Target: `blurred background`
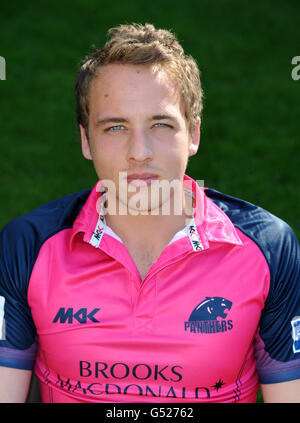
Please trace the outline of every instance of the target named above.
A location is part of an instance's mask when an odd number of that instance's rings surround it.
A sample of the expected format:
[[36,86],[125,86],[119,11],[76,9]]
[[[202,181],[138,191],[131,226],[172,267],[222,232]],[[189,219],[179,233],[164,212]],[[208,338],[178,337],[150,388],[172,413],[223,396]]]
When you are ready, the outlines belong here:
[[80,60],[91,51],[91,45],[101,46],[105,42],[107,29],[123,23],[151,23],[156,26],[174,31],[187,52],[195,58],[200,68],[205,98],[202,118],[201,145],[198,154],[190,160],[187,173],[194,178],[203,180],[206,186],[260,205],[283,219],[291,225],[299,239],[300,235],[299,207],[300,201],[299,181],[300,81],[292,79],[292,57],[300,55],[300,10],[298,0],[256,0],[249,2],[245,0],[161,0],[120,2],[122,1],[80,0],[25,1],[16,0],[12,2],[2,2],[0,8],[0,55],[6,59],[6,81],[0,81],[0,227],[13,218],[55,198],[92,186],[96,183],[96,175],[91,163],[81,156],[75,111],[74,83]]

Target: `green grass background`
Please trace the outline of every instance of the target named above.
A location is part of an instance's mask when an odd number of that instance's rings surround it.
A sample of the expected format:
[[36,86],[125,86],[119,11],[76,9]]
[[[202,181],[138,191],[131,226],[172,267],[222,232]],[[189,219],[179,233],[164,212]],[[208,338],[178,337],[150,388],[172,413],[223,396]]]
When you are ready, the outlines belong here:
[[6,59],[6,81],[0,81],[0,199],[0,227],[13,218],[53,199],[94,185],[96,178],[91,162],[82,159],[75,117],[74,82],[79,61],[90,51],[92,43],[99,46],[105,42],[107,29],[122,23],[147,22],[174,31],[188,53],[195,57],[200,68],[205,97],[202,119],[201,144],[198,155],[190,160],[187,173],[196,179],[204,179],[205,185],[258,204],[287,221],[300,237],[299,202],[299,159],[300,81],[291,79],[292,57],[300,54],[300,16],[298,0],[255,0],[250,2],[243,0],[189,0],[107,2],[96,0],[15,1],[0,4],[0,55]]

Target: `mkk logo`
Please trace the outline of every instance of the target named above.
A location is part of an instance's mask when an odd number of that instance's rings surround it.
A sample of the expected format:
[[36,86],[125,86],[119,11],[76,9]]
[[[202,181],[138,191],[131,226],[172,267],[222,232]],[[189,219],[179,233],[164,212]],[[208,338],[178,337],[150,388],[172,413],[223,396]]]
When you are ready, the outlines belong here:
[[232,306],[232,302],[221,297],[206,297],[202,302],[195,307],[190,316],[188,321],[185,322],[185,331],[189,331],[193,333],[204,333],[204,334],[220,332],[224,332],[233,328],[232,320],[225,320],[226,317]]
[[69,323],[73,323],[73,319],[82,324],[89,322],[87,321],[89,320],[93,322],[98,322],[100,321],[95,318],[95,314],[100,310],[100,308],[96,308],[92,310],[92,311],[88,313],[87,308],[80,308],[75,314],[73,308],[60,308],[57,313],[53,321],[53,323],[64,323],[68,322]]

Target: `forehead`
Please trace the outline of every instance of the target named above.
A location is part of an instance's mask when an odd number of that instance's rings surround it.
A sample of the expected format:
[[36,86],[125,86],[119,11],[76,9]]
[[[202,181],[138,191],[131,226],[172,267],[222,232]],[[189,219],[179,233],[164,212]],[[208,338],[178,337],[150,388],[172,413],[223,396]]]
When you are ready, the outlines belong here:
[[182,101],[179,86],[165,69],[161,67],[140,65],[122,64],[110,64],[102,67],[98,72],[91,83],[89,99],[90,99],[90,113],[106,111],[123,111],[125,108],[128,113],[147,111],[152,112],[158,108],[166,110],[171,108],[176,109],[179,113],[183,112],[182,107]]

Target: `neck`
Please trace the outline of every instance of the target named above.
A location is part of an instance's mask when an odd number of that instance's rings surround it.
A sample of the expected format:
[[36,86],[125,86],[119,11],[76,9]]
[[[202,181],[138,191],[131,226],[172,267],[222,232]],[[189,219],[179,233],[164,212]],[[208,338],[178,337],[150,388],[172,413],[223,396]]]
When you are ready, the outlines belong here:
[[161,204],[157,209],[137,213],[130,210],[125,214],[115,213],[109,213],[109,205],[105,217],[107,225],[122,239],[124,243],[138,243],[142,239],[150,245],[155,245],[159,244],[166,245],[179,230],[184,228],[191,220],[193,216],[193,209],[192,198],[186,194],[182,194],[182,206],[179,210],[172,207],[166,211]]

